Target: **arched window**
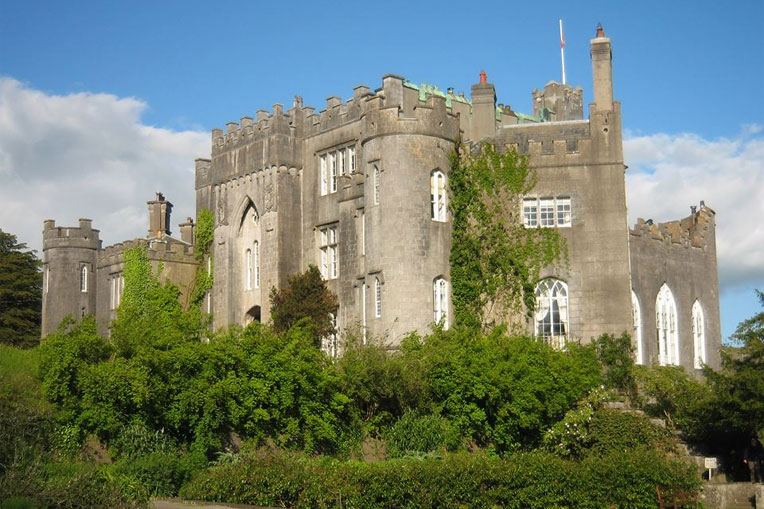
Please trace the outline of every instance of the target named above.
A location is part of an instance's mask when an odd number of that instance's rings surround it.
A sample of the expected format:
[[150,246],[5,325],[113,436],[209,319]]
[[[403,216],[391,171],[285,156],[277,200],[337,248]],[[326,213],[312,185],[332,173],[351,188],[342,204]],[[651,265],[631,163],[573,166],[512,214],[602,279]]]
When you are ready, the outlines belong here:
[[449,326],[448,299],[448,281],[441,277],[437,277],[433,283],[433,302],[434,322],[437,324],[442,324],[443,328],[447,330]]
[[382,303],[381,284],[380,279],[377,277],[374,284],[375,304],[375,317],[381,317],[382,307]]
[[380,201],[380,181],[381,177],[379,167],[375,165],[374,168],[374,179],[373,183],[374,191],[374,203],[379,205]]
[[431,174],[431,218],[436,221],[445,222],[446,220],[446,176],[441,170],[434,170]]
[[694,343],[694,367],[698,369],[702,368],[702,365],[706,363],[705,333],[704,314],[699,300],[696,300],[692,307],[692,332]]
[[86,266],[82,266],[81,271],[81,292],[83,293],[87,293],[88,289],[88,267]]
[[535,329],[536,335],[541,337],[552,346],[559,349],[564,348],[568,337],[568,285],[558,279],[549,278],[542,281],[536,286],[536,300]]
[[568,310],[568,289],[566,283],[558,279],[551,278],[542,280],[535,288],[536,303],[535,320],[535,334],[543,339],[554,347],[560,349],[564,347],[569,335]]
[[254,261],[253,259],[254,279],[254,288],[260,288],[260,263],[259,242],[254,240],[253,251],[253,255]]
[[251,290],[252,288],[253,267],[252,252],[250,249],[247,249],[245,253],[246,278],[245,286],[247,290]]
[[677,322],[677,313],[675,301],[672,292],[665,282],[658,292],[656,303],[656,321],[657,337],[659,357],[659,364],[664,365],[679,365],[679,352]]
[[339,350],[338,339],[336,329],[336,318],[335,314],[331,313],[329,314],[332,326],[332,332],[328,336],[321,339],[321,347],[324,352],[331,358],[335,358],[339,355]]
[[637,297],[633,289],[631,294],[632,300],[633,326],[633,338],[636,345],[636,364],[644,364],[644,354],[642,342],[641,311],[640,305]]

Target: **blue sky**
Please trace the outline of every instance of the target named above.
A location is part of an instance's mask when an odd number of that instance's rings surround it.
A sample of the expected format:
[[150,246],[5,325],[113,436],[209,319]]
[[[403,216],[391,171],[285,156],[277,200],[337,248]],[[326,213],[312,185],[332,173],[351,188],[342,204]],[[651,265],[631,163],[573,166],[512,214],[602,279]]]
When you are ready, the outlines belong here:
[[330,95],[350,96],[358,83],[377,88],[386,72],[467,92],[482,68],[496,87],[499,100],[522,112],[531,111],[530,90],[560,76],[558,17],[565,21],[567,82],[584,87],[585,103],[592,97],[589,42],[599,21],[613,42],[614,94],[622,103],[630,214],[667,220],[683,217],[701,199],[717,211],[723,330],[726,337],[740,320],[758,311],[752,288],[764,288],[764,204],[764,1],[625,2],[500,2],[281,2],[277,3],[161,1],[101,2],[0,2],[0,174],[1,228],[18,234],[30,246],[39,248],[41,220],[51,216],[68,225],[81,216],[93,217],[106,243],[144,234],[143,204],[160,185],[182,215],[193,214],[192,158],[209,155],[209,130],[279,102],[289,106],[295,93],[320,110]]

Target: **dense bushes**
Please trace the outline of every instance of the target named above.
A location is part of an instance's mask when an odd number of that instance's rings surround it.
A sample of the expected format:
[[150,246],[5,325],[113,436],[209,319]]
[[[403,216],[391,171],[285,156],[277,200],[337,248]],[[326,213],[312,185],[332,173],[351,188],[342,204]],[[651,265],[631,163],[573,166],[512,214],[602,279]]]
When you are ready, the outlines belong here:
[[551,507],[602,508],[617,503],[636,508],[656,506],[654,485],[678,486],[689,491],[697,490],[699,481],[692,469],[667,458],[661,453],[640,448],[626,452],[618,452],[581,462],[565,460],[550,454],[539,452],[513,454],[502,459],[482,454],[452,454],[440,459],[405,459],[376,463],[342,462],[335,460],[310,458],[288,453],[269,453],[248,457],[233,465],[221,465],[196,477],[181,490],[181,497],[269,506],[310,507],[468,507],[547,508]]

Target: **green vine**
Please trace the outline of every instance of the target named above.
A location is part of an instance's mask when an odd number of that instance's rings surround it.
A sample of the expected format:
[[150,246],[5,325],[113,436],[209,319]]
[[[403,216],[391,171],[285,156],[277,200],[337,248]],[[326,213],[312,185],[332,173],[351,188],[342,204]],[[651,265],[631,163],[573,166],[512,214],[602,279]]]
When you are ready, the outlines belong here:
[[450,189],[450,206],[453,216],[453,238],[450,258],[453,298],[456,323],[486,330],[522,315],[523,310],[532,311],[535,305],[534,290],[542,268],[566,257],[566,243],[556,230],[547,228],[525,229],[522,219],[522,198],[536,186],[536,172],[528,167],[527,158],[512,150],[500,153],[488,142],[474,151],[460,143],[451,158],[452,167],[449,179]]
[[[196,273],[192,292],[190,298],[190,303],[194,308],[198,308],[202,305],[205,295],[213,287],[212,255],[211,248],[213,243],[214,233],[214,217],[212,212],[207,209],[201,209],[198,214],[197,219],[195,237],[195,256],[200,262],[199,266]],[[209,259],[209,264],[204,262]]]

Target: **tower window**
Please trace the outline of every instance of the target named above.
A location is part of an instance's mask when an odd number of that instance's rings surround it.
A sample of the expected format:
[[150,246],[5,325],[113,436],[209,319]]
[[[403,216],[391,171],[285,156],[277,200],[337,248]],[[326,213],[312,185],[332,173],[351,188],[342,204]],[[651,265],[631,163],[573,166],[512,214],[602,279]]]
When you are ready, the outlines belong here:
[[446,176],[441,170],[434,170],[431,174],[430,185],[431,183],[431,218],[436,221],[442,222],[446,222]]
[[380,172],[379,167],[375,165],[374,168],[373,184],[374,194],[373,192],[374,198],[374,204],[380,204],[380,182],[381,176]]
[[433,283],[433,302],[434,322],[437,324],[442,324],[442,327],[447,330],[449,326],[448,299],[448,281],[441,277],[437,277]]
[[677,313],[675,301],[672,293],[668,285],[664,283],[658,293],[656,300],[656,324],[659,359],[659,365],[679,365],[678,327],[677,326]]
[[377,318],[381,317],[382,311],[382,302],[381,283],[380,279],[377,277],[374,284],[375,300],[375,315]]
[[334,279],[338,277],[338,265],[337,224],[329,226],[325,226],[320,229],[320,254],[321,272],[324,279]]
[[338,152],[339,175],[343,177],[346,173],[346,160],[345,158],[346,154],[346,150],[341,148]]
[[81,271],[81,292],[83,293],[87,293],[88,289],[88,267],[86,266],[82,266]]
[[543,339],[554,348],[563,349],[569,336],[568,297],[568,289],[566,283],[558,279],[551,278],[543,280],[536,286],[535,334]]
[[697,299],[692,306],[692,332],[694,343],[694,367],[698,369],[702,368],[702,365],[706,363],[705,332],[703,307]]

